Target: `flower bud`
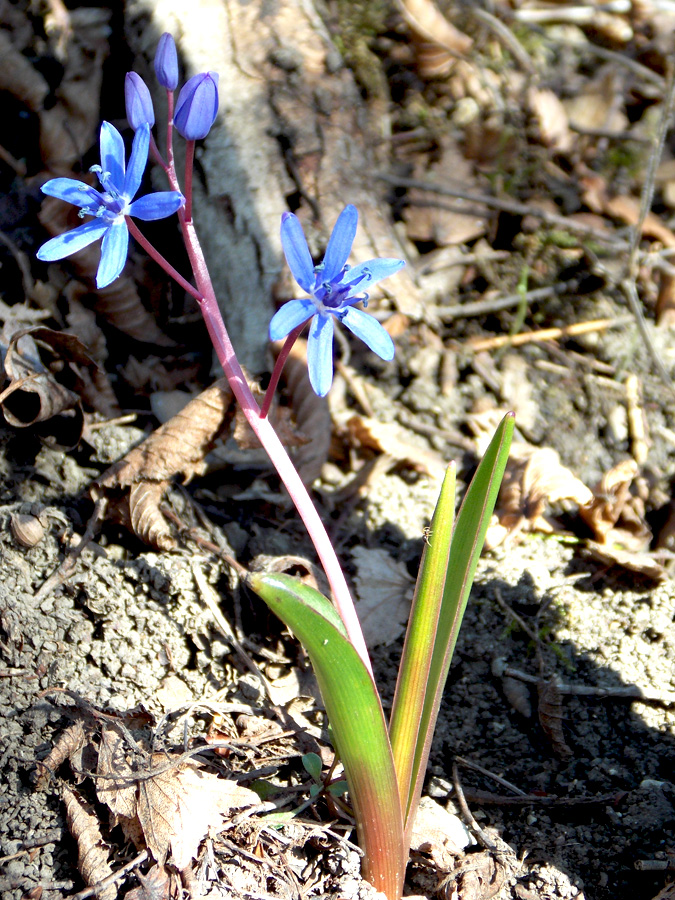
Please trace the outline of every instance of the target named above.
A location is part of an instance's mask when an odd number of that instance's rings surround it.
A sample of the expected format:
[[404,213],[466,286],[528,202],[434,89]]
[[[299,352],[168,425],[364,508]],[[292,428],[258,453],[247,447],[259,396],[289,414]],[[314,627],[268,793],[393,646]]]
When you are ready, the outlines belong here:
[[182,88],[179,95],[174,116],[174,123],[176,128],[182,136],[188,140],[195,140],[204,138],[210,130],[215,120],[218,110],[218,74],[213,72],[194,75]]
[[154,108],[149,90],[141,76],[134,72],[128,72],[125,78],[125,103],[128,122],[135,131],[142,125],[146,124],[152,127],[155,122]]
[[159,84],[169,90],[175,90],[178,83],[178,65],[175,41],[170,33],[163,33],[159,40],[154,61],[155,72]]

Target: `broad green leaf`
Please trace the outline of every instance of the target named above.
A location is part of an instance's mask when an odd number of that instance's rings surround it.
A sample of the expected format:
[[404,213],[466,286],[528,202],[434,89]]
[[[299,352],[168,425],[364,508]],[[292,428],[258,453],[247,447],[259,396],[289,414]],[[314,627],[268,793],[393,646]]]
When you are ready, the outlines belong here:
[[316,675],[329,719],[336,748],[344,767],[361,847],[364,852],[363,875],[379,890],[384,892],[390,900],[399,900],[402,892],[407,850],[404,845],[403,824],[398,787],[384,714],[372,677],[348,639],[331,603],[317,591],[286,575],[253,573],[247,577],[247,583],[295,634],[307,651]]
[[[506,465],[514,427],[514,414],[508,414],[498,428],[472,480],[460,509],[451,539],[448,534],[449,502],[452,495],[444,482],[429,538],[431,548],[424,555],[400,668],[392,711],[390,733],[397,774],[399,778],[407,844],[419,800],[431,743],[443,691],[475,572]],[[448,560],[444,576],[441,568],[444,557]],[[427,680],[425,693],[418,687]]]

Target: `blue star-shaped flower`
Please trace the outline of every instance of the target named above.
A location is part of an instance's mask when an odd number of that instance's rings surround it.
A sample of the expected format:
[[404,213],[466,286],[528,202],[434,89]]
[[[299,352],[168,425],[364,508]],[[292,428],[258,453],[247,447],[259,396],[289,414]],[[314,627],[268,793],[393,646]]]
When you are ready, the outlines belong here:
[[123,139],[117,129],[107,121],[102,123],[100,135],[101,165],[92,167],[91,171],[96,172],[102,188],[101,192],[82,182],[68,178],[56,178],[45,183],[41,188],[44,193],[80,207],[79,217],[90,214],[93,219],[78,227],[46,242],[36,254],[42,261],[55,261],[68,256],[102,238],[101,256],[96,278],[97,288],[105,288],[120,275],[127,257],[129,237],[125,216],[132,216],[147,221],[166,217],[177,211],[184,203],[182,193],[174,191],[154,193],[132,200],[139,189],[148,158],[150,134],[149,124],[142,124],[135,133],[128,169],[126,165]]
[[371,316],[353,306],[361,300],[367,306],[368,296],[363,290],[400,270],[405,265],[404,260],[385,258],[371,260],[351,267],[346,264],[355,237],[359,214],[355,206],[347,205],[339,216],[331,235],[322,264],[314,266],[299,219],[290,212],[282,215],[281,238],[286,259],[296,282],[312,297],[292,300],[283,305],[272,318],[269,328],[270,339],[274,341],[284,338],[297,327],[313,316],[308,338],[308,363],[310,383],[317,396],[325,396],[330,388],[333,377],[333,317],[337,318],[382,359],[392,360],[395,352],[393,341],[385,329]]

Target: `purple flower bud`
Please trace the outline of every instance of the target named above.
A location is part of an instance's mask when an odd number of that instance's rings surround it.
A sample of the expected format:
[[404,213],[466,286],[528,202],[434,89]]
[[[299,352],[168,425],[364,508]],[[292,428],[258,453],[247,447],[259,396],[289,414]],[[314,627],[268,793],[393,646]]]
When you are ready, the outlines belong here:
[[125,97],[126,111],[128,122],[135,131],[142,125],[146,124],[152,127],[155,122],[154,108],[149,90],[141,76],[134,72],[128,72],[125,78]]
[[178,66],[176,46],[173,38],[170,33],[163,33],[159,40],[154,61],[155,72],[159,84],[169,90],[175,90],[178,83]]
[[210,72],[193,76],[182,88],[179,95],[174,116],[174,124],[181,135],[188,140],[195,140],[204,138],[210,130],[215,120],[218,110],[218,73]]

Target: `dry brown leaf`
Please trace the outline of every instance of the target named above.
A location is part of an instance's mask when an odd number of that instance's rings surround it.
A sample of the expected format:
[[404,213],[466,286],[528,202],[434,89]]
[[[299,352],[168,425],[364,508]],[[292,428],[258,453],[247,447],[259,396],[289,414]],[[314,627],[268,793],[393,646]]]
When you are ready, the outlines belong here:
[[585,82],[573,96],[564,100],[563,105],[571,124],[584,129],[600,129],[611,132],[624,131],[628,126],[628,121],[624,112],[625,100],[625,89],[614,65],[605,67],[594,79]]
[[409,441],[410,432],[398,424],[392,423],[383,423],[371,418],[356,415],[349,419],[346,425],[352,440],[363,447],[387,454],[397,461],[405,463],[418,471],[435,478],[442,478],[445,472],[446,465],[440,454]]
[[[636,198],[623,195],[614,197],[608,195],[607,183],[603,177],[595,174],[587,173],[580,179],[583,189],[583,201],[595,212],[610,216],[630,225],[636,225],[640,218],[640,201]],[[645,237],[652,238],[659,241],[668,247],[675,247],[675,235],[656,214],[649,212],[645,218],[642,233]]]
[[420,74],[424,77],[434,77],[447,75],[451,70],[456,56],[467,54],[473,44],[473,40],[450,23],[432,0],[397,0],[397,5],[410,28],[418,44]]
[[372,549],[356,546],[351,551],[357,570],[355,581],[358,603],[358,612],[367,645],[371,647],[383,644],[391,644],[403,634],[409,616],[414,586],[414,580],[409,574],[404,564],[396,560],[382,549]]
[[[62,788],[62,794],[66,809],[68,827],[78,845],[78,869],[88,887],[97,884],[114,873],[108,862],[108,854],[101,833],[97,816],[89,805],[78,793],[64,784]],[[117,890],[115,884],[96,892],[96,897],[100,900],[116,900]]]
[[227,428],[233,415],[231,392],[224,377],[192,400],[178,414],[161,426],[144,441],[107,469],[93,485],[91,491],[94,499],[107,497],[112,515],[125,526],[132,528],[140,538],[161,549],[170,549],[176,545],[168,524],[158,507],[162,496],[172,479],[179,475],[185,484],[203,470],[205,456],[218,435]]
[[644,503],[640,498],[631,494],[630,487],[638,472],[637,463],[632,459],[627,459],[617,464],[604,475],[593,489],[594,499],[590,504],[580,509],[580,514],[592,531],[596,541],[602,545],[618,544],[625,550],[639,552],[648,548],[651,540],[651,531],[644,517]]
[[541,727],[550,741],[554,752],[561,760],[569,759],[574,755],[565,741],[562,724],[563,720],[562,697],[556,678],[552,677],[549,681],[540,680],[537,685],[538,693],[538,716]]
[[125,895],[125,900],[169,900],[173,896],[180,896],[182,892],[176,890],[172,892],[172,878],[170,874],[163,866],[153,865],[146,875],[136,871],[136,876],[140,883],[139,887],[134,888]]
[[105,803],[116,816],[131,818],[136,816],[136,795],[137,787],[133,772],[126,758],[126,744],[122,734],[115,726],[103,727],[99,749],[97,774],[102,777],[96,779],[97,795],[100,802]]
[[486,540],[486,547],[496,547],[510,533],[516,530],[537,531],[551,533],[555,531],[555,524],[544,514],[549,504],[570,500],[581,507],[593,501],[593,493],[572,472],[561,464],[557,452],[549,448],[538,448],[522,443],[515,443],[512,448],[496,509],[497,524],[491,523]]
[[290,398],[291,407],[300,432],[308,438],[307,442],[294,451],[293,458],[301,478],[306,485],[311,485],[319,476],[328,457],[331,440],[332,424],[327,400],[316,395],[310,386],[307,363],[307,342],[300,338],[293,345],[284,368],[283,378]]
[[434,799],[425,796],[421,798],[411,833],[411,850],[428,854],[436,867],[442,871],[452,870],[456,857],[462,855],[462,851],[474,842],[469,831],[458,817],[450,813]]
[[63,763],[84,746],[85,742],[85,730],[82,721],[77,721],[61,733],[46,758],[36,763],[38,774],[36,781],[36,790],[43,790],[47,785],[51,777]]
[[[140,342],[168,347],[174,346],[175,342],[162,332],[155,319],[144,307],[133,280],[123,273],[110,286],[96,291],[96,310],[122,333]],[[51,236],[55,236],[81,224],[68,205],[54,197],[46,197],[42,202],[39,215],[40,222]],[[67,259],[67,266],[81,278],[92,284],[99,264],[100,250],[96,244],[92,244]]]
[[[192,765],[169,769],[151,778],[145,777],[139,781],[137,812],[148,847],[156,861],[162,866],[170,851],[175,867],[184,869],[197,854],[200,842],[211,829],[220,830],[223,826],[223,819],[234,810],[259,805],[259,798],[253,791],[211,773],[202,771]],[[154,766],[165,765],[168,758],[163,754],[156,754],[152,761]]]
[[592,541],[587,541],[585,546],[590,555],[608,567],[617,566],[629,572],[635,573],[655,582],[662,582],[668,577],[665,569],[652,557],[646,553],[630,552],[615,546],[602,545]]
[[566,153],[571,149],[574,139],[569,127],[568,115],[559,97],[552,90],[531,87],[528,92],[527,97],[530,109],[538,124],[541,138],[543,143],[557,152]]

